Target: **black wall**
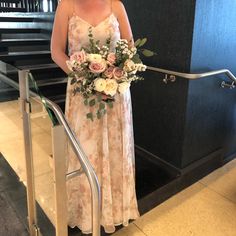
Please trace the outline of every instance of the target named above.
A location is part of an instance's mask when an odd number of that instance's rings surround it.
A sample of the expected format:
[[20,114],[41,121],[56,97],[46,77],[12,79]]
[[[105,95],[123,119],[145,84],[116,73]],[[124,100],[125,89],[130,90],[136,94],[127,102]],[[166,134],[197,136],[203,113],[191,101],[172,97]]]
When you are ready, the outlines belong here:
[[[217,149],[223,148],[225,158],[230,155],[236,152],[236,90],[223,89],[219,86],[224,76],[217,76],[215,77],[205,78],[198,81],[192,81],[189,83],[187,108],[184,146],[183,151],[183,161],[182,165],[185,166],[194,161],[202,157],[207,155]],[[196,6],[195,19],[192,50],[191,67],[191,72],[207,71],[216,70],[225,68],[230,69],[236,76],[236,61],[235,57],[236,47],[236,0],[196,0]]]
[[[198,160],[223,147],[226,155],[236,152],[236,128],[234,103],[236,95],[236,90],[228,90],[220,88],[221,76],[202,79],[198,81],[190,81],[180,78],[174,83],[165,85],[162,81],[164,75],[147,71],[145,75],[145,81],[135,84],[132,89],[134,121],[135,141],[137,145],[177,167],[182,168]],[[235,30],[236,14],[236,2],[232,0],[158,0],[134,1],[124,0],[124,4],[128,13],[135,38],[148,37],[147,47],[157,52],[156,58],[144,59],[146,64],[162,68],[186,72],[199,72],[225,68],[229,68],[236,74],[234,55],[236,47],[236,34]]]
[[[186,107],[188,88],[188,80],[179,80],[172,84],[164,84],[162,81],[165,75],[151,72],[145,74],[145,81],[135,84],[132,89],[135,141],[136,145],[140,146],[148,151],[177,166],[181,166],[182,149],[184,137],[184,130]],[[144,58],[144,62],[149,65],[174,70],[186,72],[190,72],[190,65],[195,3],[193,0],[181,0],[177,1],[169,0],[164,0],[128,1],[123,1],[128,13],[135,39],[142,37],[148,37],[148,42],[146,47],[151,49],[158,53],[156,57],[149,59]]]

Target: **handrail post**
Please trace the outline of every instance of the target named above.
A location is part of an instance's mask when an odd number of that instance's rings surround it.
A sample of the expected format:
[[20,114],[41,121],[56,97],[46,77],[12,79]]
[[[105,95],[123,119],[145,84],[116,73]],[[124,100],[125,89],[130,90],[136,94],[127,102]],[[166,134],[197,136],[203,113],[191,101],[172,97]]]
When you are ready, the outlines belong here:
[[54,181],[55,206],[55,220],[56,236],[66,236],[68,235],[67,224],[67,203],[66,180],[66,174],[65,176],[66,171],[65,148],[66,141],[65,134],[63,126],[59,125],[52,127],[51,133],[52,133],[53,158],[53,163],[54,163],[53,167]]
[[27,77],[28,73],[28,71],[23,70],[25,71],[19,71],[19,80],[20,92],[21,110],[23,122],[24,147],[25,153],[25,163],[27,183],[27,197],[28,215],[29,231],[31,236],[36,236],[38,230],[36,229],[37,225],[36,209],[35,196],[34,185],[35,187],[34,180],[33,162],[32,153],[32,146],[30,118],[30,112],[28,107],[27,109],[27,104],[29,108],[29,89]]

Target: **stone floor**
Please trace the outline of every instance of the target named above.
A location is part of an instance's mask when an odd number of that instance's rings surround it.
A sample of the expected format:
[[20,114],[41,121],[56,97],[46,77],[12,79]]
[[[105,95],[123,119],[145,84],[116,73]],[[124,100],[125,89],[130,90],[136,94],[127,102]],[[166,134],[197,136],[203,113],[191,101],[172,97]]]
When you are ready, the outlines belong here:
[[144,215],[133,223],[114,234],[114,236],[192,236],[236,236],[236,158],[234,160],[213,172],[193,185],[182,191]]
[[[150,236],[201,236],[236,236],[236,159],[229,163],[158,206],[135,221],[128,226],[118,231],[114,236],[139,236],[143,235]],[[2,153],[0,160],[0,236],[23,236],[27,235],[26,227],[27,223],[27,213],[25,188],[22,183],[25,183],[23,140],[21,129],[21,120],[17,101],[0,103],[0,153]],[[39,113],[41,108],[34,104],[32,117],[33,147],[36,187],[36,195],[38,203],[38,212],[40,228],[43,236],[54,236],[54,230],[48,218],[40,208],[44,209],[49,218],[53,218],[54,211],[53,207],[52,192],[53,186],[52,169],[50,165],[50,155],[52,154],[50,128],[50,121]],[[140,165],[143,167],[137,171],[145,181],[138,180],[138,198],[152,189],[146,186],[151,185],[150,178],[168,178],[163,173],[157,173],[150,171],[150,166]],[[80,231],[69,229],[69,235],[77,236],[81,235]],[[145,180],[146,176],[150,177]]]

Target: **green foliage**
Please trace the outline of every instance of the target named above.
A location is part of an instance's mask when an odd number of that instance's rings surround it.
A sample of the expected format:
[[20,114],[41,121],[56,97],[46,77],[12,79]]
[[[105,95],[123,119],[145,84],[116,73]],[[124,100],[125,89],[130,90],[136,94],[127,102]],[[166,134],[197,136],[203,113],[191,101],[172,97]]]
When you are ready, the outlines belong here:
[[146,49],[144,49],[141,51],[144,56],[149,57],[153,56],[156,54],[150,50]]

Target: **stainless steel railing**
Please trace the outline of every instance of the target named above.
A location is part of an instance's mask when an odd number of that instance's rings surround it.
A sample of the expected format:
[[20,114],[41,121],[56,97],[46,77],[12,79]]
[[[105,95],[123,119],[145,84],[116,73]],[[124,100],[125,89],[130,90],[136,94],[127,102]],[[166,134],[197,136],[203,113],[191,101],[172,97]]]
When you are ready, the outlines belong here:
[[[49,108],[53,111],[57,118],[59,122],[64,128],[66,134],[75,153],[77,157],[80,162],[83,172],[87,177],[90,184],[92,201],[92,222],[93,236],[100,236],[100,207],[101,197],[100,188],[99,184],[98,179],[94,170],[75,135],[71,129],[64,115],[59,106],[50,100],[44,97],[43,99],[45,100]],[[1,76],[1,80],[11,86],[18,90],[20,89],[19,84],[2,74]],[[19,71],[19,80],[27,80],[29,71]],[[30,90],[30,94],[37,102],[42,103],[41,99],[38,95],[31,91]],[[72,177],[79,175],[75,173],[69,173],[67,174],[69,178],[74,178]],[[81,169],[76,172],[81,173]]]
[[233,82],[229,83],[225,81],[222,81],[221,86],[222,87],[234,88],[236,83],[236,78],[232,72],[230,70],[226,69],[217,70],[203,73],[198,73],[194,74],[190,73],[186,73],[178,72],[170,70],[148,66],[147,69],[151,71],[157,72],[165,74],[165,78],[162,80],[166,83],[170,82],[174,82],[176,79],[176,77],[179,77],[191,80],[195,80],[198,79],[215,75],[225,74],[225,75]]

